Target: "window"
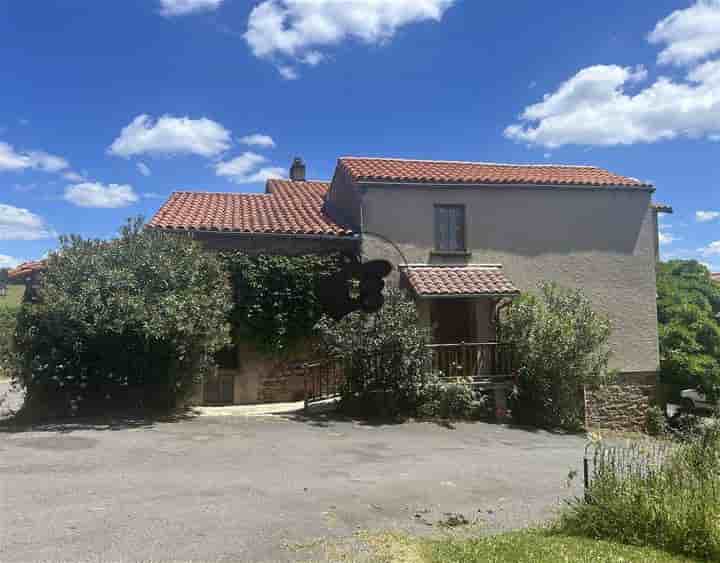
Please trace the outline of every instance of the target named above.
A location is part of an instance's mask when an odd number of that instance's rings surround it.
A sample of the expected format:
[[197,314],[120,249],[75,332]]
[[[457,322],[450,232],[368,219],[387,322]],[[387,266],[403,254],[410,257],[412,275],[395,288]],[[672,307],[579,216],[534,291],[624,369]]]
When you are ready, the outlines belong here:
[[435,205],[435,245],[437,251],[447,251],[451,252],[466,251],[465,238],[465,207],[461,205]]

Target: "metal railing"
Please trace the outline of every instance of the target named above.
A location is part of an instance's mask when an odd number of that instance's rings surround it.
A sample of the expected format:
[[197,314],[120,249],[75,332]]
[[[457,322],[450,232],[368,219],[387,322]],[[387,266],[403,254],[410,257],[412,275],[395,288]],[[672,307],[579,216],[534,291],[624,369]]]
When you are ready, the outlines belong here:
[[[475,389],[490,389],[509,386],[513,377],[513,356],[509,347],[493,342],[478,343],[439,344],[427,346],[432,353],[431,368],[439,373],[443,379],[454,379],[463,378],[471,380]],[[391,349],[374,354],[350,359],[338,357],[333,357],[299,365],[295,368],[301,370],[304,376],[306,406],[310,404],[338,397],[343,386],[346,369],[350,368],[366,370],[373,380],[367,382],[378,388],[383,388],[382,372],[395,369],[393,362],[398,361],[398,354]],[[352,361],[361,364],[348,366],[347,361]]]

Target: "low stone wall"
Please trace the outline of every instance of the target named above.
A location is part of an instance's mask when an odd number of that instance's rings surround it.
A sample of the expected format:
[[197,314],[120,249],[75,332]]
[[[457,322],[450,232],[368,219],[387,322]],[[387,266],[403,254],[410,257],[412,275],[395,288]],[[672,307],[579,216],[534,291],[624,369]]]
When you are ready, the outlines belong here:
[[585,416],[587,428],[602,428],[616,430],[634,430],[639,431],[645,428],[648,408],[656,401],[657,373],[626,373],[619,375],[614,381],[602,386],[589,386],[585,388]]

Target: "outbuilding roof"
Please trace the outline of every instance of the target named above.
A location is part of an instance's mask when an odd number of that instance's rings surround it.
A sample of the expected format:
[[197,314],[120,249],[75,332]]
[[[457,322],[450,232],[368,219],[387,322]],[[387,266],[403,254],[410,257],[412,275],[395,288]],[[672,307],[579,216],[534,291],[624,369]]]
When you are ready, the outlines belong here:
[[453,296],[464,297],[490,295],[516,295],[520,292],[505,275],[501,266],[489,265],[408,265],[400,268],[414,292],[421,297],[448,297]]
[[329,183],[312,181],[268,180],[266,194],[211,193],[182,191],[173,193],[149,223],[149,227],[162,229],[294,235],[352,236],[353,231],[332,219],[323,209],[325,195],[329,187]]
[[491,184],[530,185],[553,185],[642,188],[651,188],[652,184],[634,178],[622,176],[594,166],[542,165],[525,165],[473,162],[412,160],[388,158],[342,157],[339,161],[339,166],[345,169],[354,181],[447,184]]

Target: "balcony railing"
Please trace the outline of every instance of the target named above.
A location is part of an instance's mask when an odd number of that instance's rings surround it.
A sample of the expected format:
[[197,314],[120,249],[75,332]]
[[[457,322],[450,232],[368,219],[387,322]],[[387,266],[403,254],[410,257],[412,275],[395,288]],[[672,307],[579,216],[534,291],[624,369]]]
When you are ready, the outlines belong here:
[[441,377],[449,379],[460,378],[469,378],[475,380],[509,376],[513,375],[513,360],[511,350],[508,346],[494,342],[474,343],[466,343],[462,342],[455,344],[437,344],[428,346],[433,352],[432,365],[433,369],[441,373]]

